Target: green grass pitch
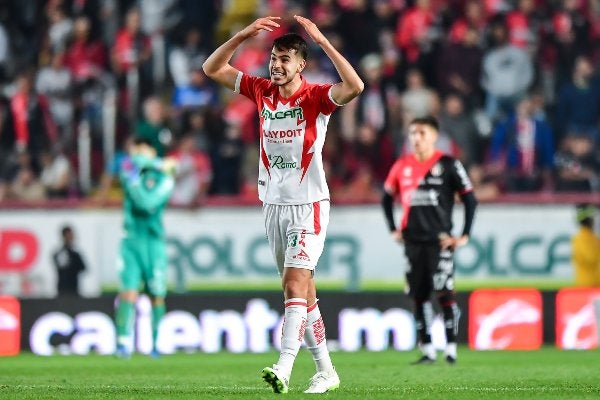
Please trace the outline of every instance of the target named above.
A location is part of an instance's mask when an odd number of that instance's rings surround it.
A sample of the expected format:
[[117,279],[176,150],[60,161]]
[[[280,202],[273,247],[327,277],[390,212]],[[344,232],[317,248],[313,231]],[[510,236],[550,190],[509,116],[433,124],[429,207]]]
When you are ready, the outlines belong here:
[[[271,399],[275,397],[294,399],[311,397],[302,393],[313,373],[314,366],[307,352],[301,349],[290,384],[290,393],[276,396],[259,378],[261,368],[275,362],[277,354],[233,354],[229,353],[209,354],[200,353],[171,355],[155,360],[143,355],[135,355],[129,360],[121,360],[108,356],[61,356],[43,357],[26,354],[15,357],[0,358],[0,399]],[[339,390],[325,395],[329,399],[567,399],[600,399],[600,353],[596,351],[562,351],[548,347],[538,351],[526,352],[474,352],[462,347],[459,351],[459,363],[453,366],[446,365],[441,359],[434,365],[414,366],[408,364],[418,356],[416,352],[382,352],[332,353],[342,382]]]

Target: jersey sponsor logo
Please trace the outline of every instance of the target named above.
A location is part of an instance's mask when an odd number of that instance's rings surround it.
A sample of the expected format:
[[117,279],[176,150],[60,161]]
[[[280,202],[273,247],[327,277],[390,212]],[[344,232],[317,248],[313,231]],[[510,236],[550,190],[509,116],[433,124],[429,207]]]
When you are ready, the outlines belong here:
[[266,108],[262,108],[261,117],[267,120],[294,119],[304,120],[303,114],[303,110],[300,106],[283,111],[272,111]]
[[263,130],[263,137],[271,139],[281,139],[288,138],[303,137],[303,129],[289,129],[287,130]]
[[266,186],[266,182],[264,180],[260,180],[259,178],[258,183],[258,185],[261,186]]
[[472,349],[483,350],[498,350],[502,349],[515,350],[532,350],[539,349],[542,344],[542,300],[540,292],[534,289],[485,289],[473,291],[469,299],[469,344]]
[[597,313],[600,313],[600,289],[584,289],[570,288],[561,290],[557,293],[556,302],[556,346],[562,349],[592,349],[598,347],[598,324],[600,324]]
[[276,169],[297,169],[297,162],[295,161],[286,161],[283,156],[279,155],[269,155],[268,157],[269,159],[270,167]]
[[412,173],[413,170],[411,166],[405,166],[402,172],[405,177],[409,177],[413,174]]
[[21,332],[20,309],[20,303],[15,297],[9,296],[0,296],[0,356],[10,356],[18,354],[20,350],[20,336]]
[[418,189],[413,191],[406,194],[409,197],[407,202],[402,204],[409,204],[412,206],[439,206],[439,199],[438,201],[439,193],[436,191],[431,189],[429,190],[420,190]]

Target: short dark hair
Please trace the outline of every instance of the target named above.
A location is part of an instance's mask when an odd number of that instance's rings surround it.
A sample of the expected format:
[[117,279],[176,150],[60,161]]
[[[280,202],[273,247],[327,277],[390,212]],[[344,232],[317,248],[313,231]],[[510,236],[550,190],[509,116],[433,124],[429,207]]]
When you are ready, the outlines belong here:
[[283,35],[276,38],[273,42],[273,47],[279,50],[295,50],[297,54],[305,60],[307,59],[308,55],[308,45],[305,39],[301,36],[295,33],[288,33]]
[[427,125],[431,127],[437,131],[439,131],[439,124],[436,118],[432,116],[422,116],[424,117],[419,117],[412,119],[409,125],[418,124]]
[[72,233],[73,231],[71,226],[70,225],[66,225],[61,228],[61,234],[64,238],[68,233]]

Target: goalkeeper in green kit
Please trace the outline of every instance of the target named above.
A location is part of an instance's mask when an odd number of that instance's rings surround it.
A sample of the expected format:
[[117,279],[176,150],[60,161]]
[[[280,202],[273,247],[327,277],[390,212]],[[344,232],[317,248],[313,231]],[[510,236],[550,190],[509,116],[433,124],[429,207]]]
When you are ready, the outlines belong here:
[[128,358],[131,354],[131,340],[135,317],[135,306],[139,291],[143,289],[150,297],[152,302],[152,357],[158,357],[157,345],[158,327],[161,319],[165,313],[166,280],[167,258],[163,224],[162,220],[163,212],[173,191],[175,163],[170,159],[162,159],[158,157],[155,149],[144,139],[136,139],[129,156],[124,159],[120,167],[120,179],[124,194],[123,204],[125,236],[121,241],[118,271],[121,285],[116,312],[117,344],[117,357]]

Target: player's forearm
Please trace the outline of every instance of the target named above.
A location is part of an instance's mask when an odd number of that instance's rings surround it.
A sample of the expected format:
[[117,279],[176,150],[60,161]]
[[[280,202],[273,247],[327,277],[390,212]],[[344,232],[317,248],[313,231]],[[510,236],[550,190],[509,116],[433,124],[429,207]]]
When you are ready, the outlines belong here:
[[325,40],[319,44],[328,57],[329,57],[337,71],[342,81],[339,90],[334,91],[334,100],[339,104],[345,104],[360,94],[364,88],[364,83],[352,66],[341,53],[338,52],[328,40]]
[[393,213],[393,204],[394,200],[393,196],[386,192],[384,192],[381,202],[384,213],[390,232],[394,232],[396,229]]
[[131,185],[128,189],[130,197],[136,207],[149,213],[153,212],[167,202],[171,195],[174,187],[174,180],[171,178],[164,178],[153,191],[149,191],[140,183]]
[[469,237],[474,218],[475,212],[477,205],[477,201],[475,196],[473,192],[469,192],[461,196],[461,199],[464,205],[464,216],[465,218],[464,225],[462,236]]
[[207,76],[214,78],[224,67],[228,66],[231,59],[236,50],[246,38],[240,31],[231,38],[215,50],[206,60],[203,64],[202,67]]

